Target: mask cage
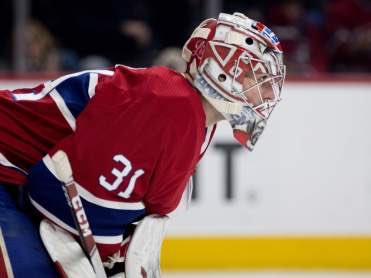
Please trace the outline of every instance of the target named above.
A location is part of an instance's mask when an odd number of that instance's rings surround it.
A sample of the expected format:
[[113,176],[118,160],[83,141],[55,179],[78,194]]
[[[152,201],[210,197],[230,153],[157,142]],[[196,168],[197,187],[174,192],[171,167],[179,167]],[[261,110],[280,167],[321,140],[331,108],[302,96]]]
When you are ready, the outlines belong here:
[[265,60],[254,58],[244,52],[235,62],[231,69],[230,73],[233,77],[231,91],[231,95],[252,108],[257,113],[264,119],[268,118],[276,105],[281,99],[281,92],[286,72],[285,66],[277,61],[277,57],[273,55],[268,56],[271,60]]

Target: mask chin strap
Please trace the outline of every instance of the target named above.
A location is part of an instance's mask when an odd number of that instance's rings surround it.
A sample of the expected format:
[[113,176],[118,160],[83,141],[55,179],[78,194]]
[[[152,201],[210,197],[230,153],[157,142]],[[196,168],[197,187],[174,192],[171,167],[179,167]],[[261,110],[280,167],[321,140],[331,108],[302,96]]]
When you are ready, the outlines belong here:
[[217,110],[223,114],[231,114],[240,115],[242,111],[243,106],[242,105],[238,103],[234,103],[212,98],[206,95],[204,95],[204,96],[211,105]]
[[240,115],[243,109],[243,105],[241,103],[237,103],[231,102],[226,99],[221,95],[213,88],[211,87],[203,77],[198,74],[195,78],[194,80],[194,84],[195,86],[201,93],[210,104],[217,110],[223,114],[229,114]]

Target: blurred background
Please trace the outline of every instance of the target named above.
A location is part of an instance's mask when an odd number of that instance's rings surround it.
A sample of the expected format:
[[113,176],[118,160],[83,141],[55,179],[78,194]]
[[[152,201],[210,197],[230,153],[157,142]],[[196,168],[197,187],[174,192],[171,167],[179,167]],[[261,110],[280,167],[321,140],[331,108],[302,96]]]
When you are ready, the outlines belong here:
[[253,153],[247,153],[231,139],[231,131],[227,124],[220,124],[215,138],[194,177],[194,188],[190,209],[180,208],[169,227],[169,232],[163,247],[162,266],[166,277],[371,277],[371,0],[256,1],[227,0],[124,0],[87,1],[57,0],[0,0],[0,88],[13,88],[31,86],[50,78],[74,71],[108,67],[118,63],[136,67],[163,65],[182,71],[185,66],[180,56],[182,46],[193,30],[203,19],[216,16],[220,12],[241,12],[268,25],[281,39],[289,78],[283,93],[283,100],[270,120],[268,127]]
[[55,71],[71,71],[120,63],[132,66],[147,66],[157,63],[166,63],[179,66],[175,56],[194,28],[206,17],[214,17],[221,11],[230,13],[239,11],[270,26],[279,37],[286,53],[285,58],[289,73],[312,75],[324,73],[366,73],[371,71],[371,4],[369,0],[315,0],[309,1],[287,0],[283,1],[201,0],[184,0],[180,1],[162,0],[157,1],[143,0],[106,0],[103,5],[101,1],[41,0],[1,0],[0,5],[0,71],[7,73]]

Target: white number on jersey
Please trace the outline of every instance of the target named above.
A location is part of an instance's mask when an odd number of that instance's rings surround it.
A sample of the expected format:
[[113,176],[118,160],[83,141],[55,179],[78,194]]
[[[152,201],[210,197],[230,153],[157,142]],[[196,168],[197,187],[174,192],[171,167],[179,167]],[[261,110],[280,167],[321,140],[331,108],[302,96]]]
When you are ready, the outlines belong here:
[[[116,177],[112,184],[108,182],[105,176],[100,175],[99,180],[99,184],[109,191],[116,190],[123,181],[126,176],[128,176],[132,169],[131,163],[124,155],[118,154],[113,157],[113,160],[124,166],[121,170],[114,168],[112,169],[111,173]],[[141,169],[135,171],[129,182],[128,187],[122,192],[118,193],[119,196],[125,198],[129,198],[134,189],[137,178],[144,174],[144,171]]]

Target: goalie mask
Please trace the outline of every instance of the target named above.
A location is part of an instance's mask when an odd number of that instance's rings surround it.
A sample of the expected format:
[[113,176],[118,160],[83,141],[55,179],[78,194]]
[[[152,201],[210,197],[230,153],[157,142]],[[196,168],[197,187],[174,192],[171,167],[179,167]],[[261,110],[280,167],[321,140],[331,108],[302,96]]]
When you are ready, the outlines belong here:
[[285,75],[285,67],[282,61],[282,50],[277,37],[272,31],[261,23],[253,20],[239,13],[235,13],[232,15],[221,13],[217,19],[207,19],[198,26],[184,46],[182,55],[187,63],[186,74],[193,84],[210,103],[217,110],[228,120],[233,129],[235,138],[244,146],[251,150],[264,129],[267,121],[273,109],[279,101]]

